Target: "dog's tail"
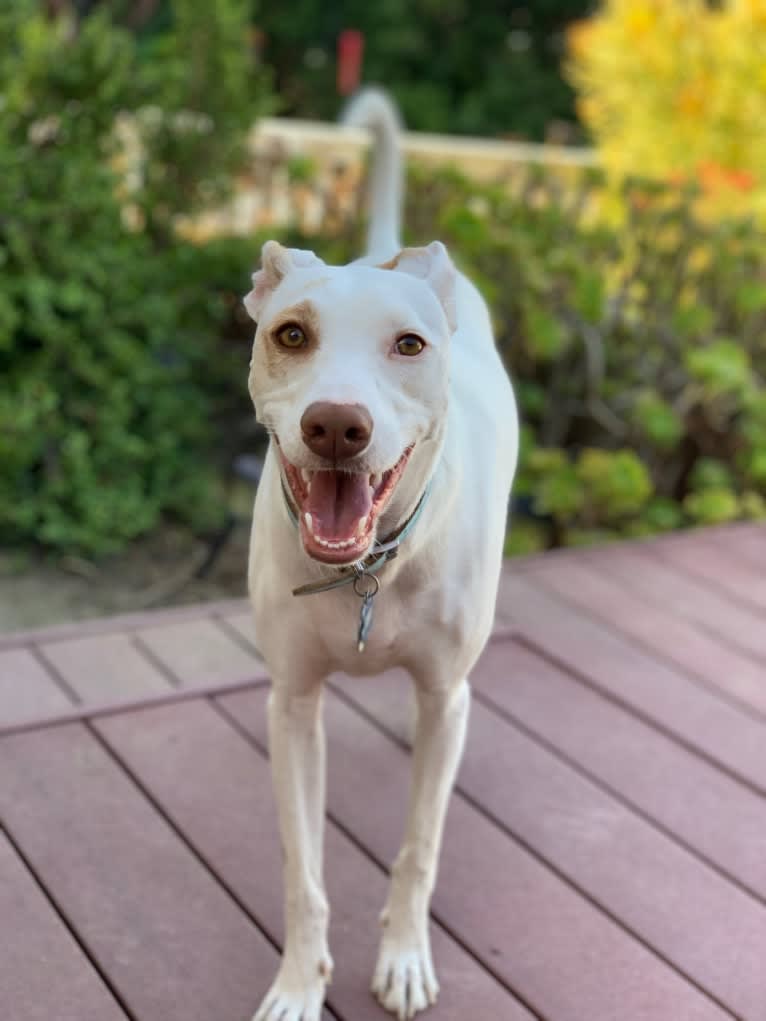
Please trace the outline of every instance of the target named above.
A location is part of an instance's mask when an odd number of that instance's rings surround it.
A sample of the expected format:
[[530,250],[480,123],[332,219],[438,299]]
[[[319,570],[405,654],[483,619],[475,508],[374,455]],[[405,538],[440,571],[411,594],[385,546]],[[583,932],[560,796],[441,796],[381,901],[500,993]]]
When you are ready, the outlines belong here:
[[396,108],[383,90],[367,87],[352,98],[341,117],[342,123],[352,127],[365,128],[373,131],[374,145],[371,187],[371,205],[368,232],[368,252],[384,259],[389,258],[401,248],[401,230],[403,187],[403,163],[399,139],[403,124]]

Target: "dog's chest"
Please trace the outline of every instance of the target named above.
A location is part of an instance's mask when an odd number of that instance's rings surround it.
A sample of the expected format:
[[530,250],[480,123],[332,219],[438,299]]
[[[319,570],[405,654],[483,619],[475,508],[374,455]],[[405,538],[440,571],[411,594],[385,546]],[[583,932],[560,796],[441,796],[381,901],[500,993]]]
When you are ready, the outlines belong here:
[[412,639],[411,629],[405,626],[404,608],[396,593],[382,586],[373,599],[360,598],[351,591],[317,596],[311,609],[310,620],[305,621],[323,648],[330,670],[356,674],[375,674],[400,663],[407,657]]

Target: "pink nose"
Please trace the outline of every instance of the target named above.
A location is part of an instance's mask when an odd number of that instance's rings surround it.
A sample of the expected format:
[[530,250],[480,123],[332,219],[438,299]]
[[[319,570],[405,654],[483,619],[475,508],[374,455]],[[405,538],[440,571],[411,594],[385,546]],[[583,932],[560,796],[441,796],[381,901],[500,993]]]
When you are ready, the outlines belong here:
[[362,452],[370,442],[373,426],[372,419],[367,409],[362,405],[340,404],[329,402],[315,402],[308,407],[301,418],[302,439],[312,452],[328,460],[340,462],[350,459]]

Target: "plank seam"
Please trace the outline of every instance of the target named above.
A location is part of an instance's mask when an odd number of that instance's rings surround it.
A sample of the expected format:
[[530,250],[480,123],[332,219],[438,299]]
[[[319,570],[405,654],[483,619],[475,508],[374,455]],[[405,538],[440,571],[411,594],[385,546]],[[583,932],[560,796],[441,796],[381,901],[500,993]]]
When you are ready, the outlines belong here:
[[129,641],[141,656],[151,664],[168,682],[173,689],[181,689],[181,681],[175,673],[154,651],[143,639],[138,632],[131,632],[128,636]]
[[74,923],[68,918],[52,893],[43,882],[39,874],[6,824],[0,820],[0,830],[6,838],[21,862],[56,916],[74,941],[88,963],[100,979],[104,986],[128,1021],[141,1021],[129,1007],[106,971],[90,952],[86,942],[80,935]]
[[249,654],[257,657],[261,663],[265,662],[262,655],[255,642],[249,640],[230,624],[224,615],[214,614],[211,619],[225,635],[242,649]]
[[39,628],[28,629],[0,634],[0,649],[13,648],[33,642],[64,642],[68,640],[107,634],[129,633],[146,628],[160,627],[169,623],[210,617],[214,613],[240,610],[245,601],[242,597],[226,600],[219,600],[208,603],[183,604],[104,617],[91,617],[68,623]]
[[57,666],[48,658],[43,649],[36,642],[28,646],[32,654],[51,677],[59,688],[70,700],[76,706],[83,706],[84,702],[82,698],[76,690],[71,686]]
[[266,686],[270,683],[266,677],[236,681],[226,684],[204,685],[198,688],[178,689],[171,689],[166,693],[115,703],[109,703],[89,707],[83,706],[68,712],[59,713],[46,717],[0,726],[0,739],[18,734],[97,719],[109,716],[140,711],[150,708],[170,705],[217,694],[233,694],[244,691],[255,690]]

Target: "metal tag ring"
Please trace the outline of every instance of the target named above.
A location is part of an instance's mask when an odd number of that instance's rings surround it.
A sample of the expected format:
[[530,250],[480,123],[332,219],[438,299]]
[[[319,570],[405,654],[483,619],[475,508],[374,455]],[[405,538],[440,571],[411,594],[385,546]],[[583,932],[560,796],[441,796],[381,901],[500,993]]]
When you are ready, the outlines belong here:
[[[353,588],[356,595],[361,598],[372,598],[377,595],[381,584],[375,575],[364,573],[355,578],[353,582]],[[372,587],[360,590],[359,583],[364,580],[366,580],[372,583]]]

